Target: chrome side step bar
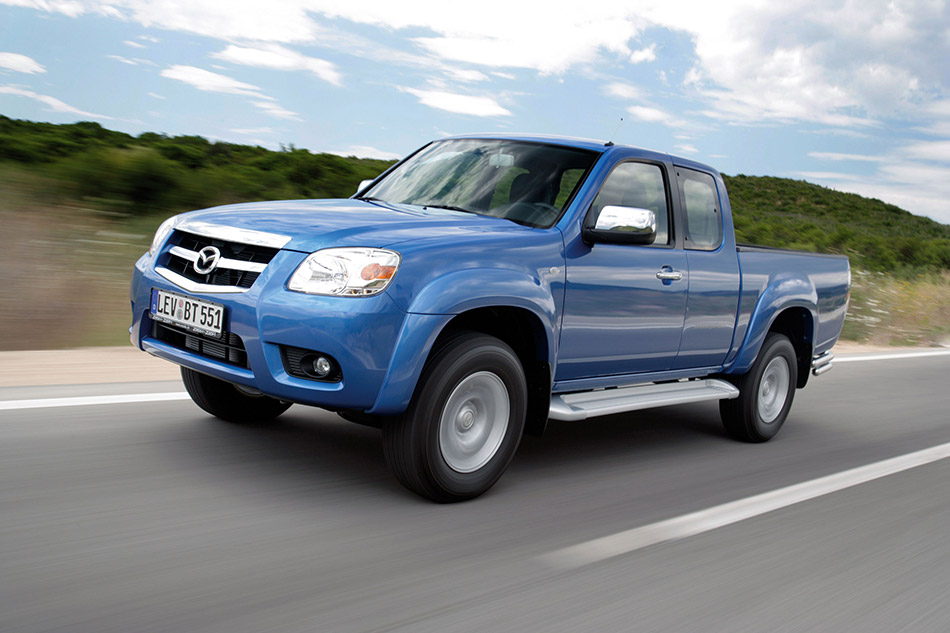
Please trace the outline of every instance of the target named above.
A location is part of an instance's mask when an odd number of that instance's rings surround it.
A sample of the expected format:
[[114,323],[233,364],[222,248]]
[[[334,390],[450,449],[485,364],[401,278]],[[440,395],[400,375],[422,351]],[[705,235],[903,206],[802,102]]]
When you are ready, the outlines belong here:
[[578,421],[593,417],[671,405],[714,400],[731,399],[739,397],[739,390],[729,382],[717,379],[705,379],[696,381],[638,385],[630,387],[564,394],[555,394],[551,399],[549,418],[566,421]]
[[831,351],[827,351],[819,355],[813,357],[811,371],[814,376],[819,376],[829,371],[832,367],[832,362],[835,356]]

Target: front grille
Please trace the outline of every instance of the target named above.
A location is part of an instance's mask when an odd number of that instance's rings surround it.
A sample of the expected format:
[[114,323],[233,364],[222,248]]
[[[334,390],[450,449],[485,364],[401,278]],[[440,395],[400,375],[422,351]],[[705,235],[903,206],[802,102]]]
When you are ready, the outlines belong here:
[[220,339],[186,331],[167,324],[152,320],[152,337],[175,347],[191,351],[202,356],[244,368],[250,369],[244,344],[241,338],[234,333],[224,332]]
[[[169,270],[195,283],[217,286],[247,289],[251,287],[267,265],[279,251],[279,249],[228,241],[194,234],[177,229],[169,240],[164,265]],[[221,259],[216,267],[208,273],[200,273],[195,270],[194,262],[200,251],[209,246],[213,246],[221,252]]]

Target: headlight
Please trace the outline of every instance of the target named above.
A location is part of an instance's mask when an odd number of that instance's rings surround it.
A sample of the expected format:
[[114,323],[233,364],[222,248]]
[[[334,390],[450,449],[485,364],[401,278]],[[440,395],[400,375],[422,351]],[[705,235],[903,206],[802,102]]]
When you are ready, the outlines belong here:
[[383,291],[389,284],[396,273],[400,262],[399,254],[389,250],[370,248],[331,248],[318,251],[308,256],[298,267],[287,284],[290,290],[309,294],[326,295],[361,296],[375,295]]
[[157,229],[149,250],[149,255],[154,255],[160,248],[180,220],[180,216],[175,215],[169,218],[162,223]]

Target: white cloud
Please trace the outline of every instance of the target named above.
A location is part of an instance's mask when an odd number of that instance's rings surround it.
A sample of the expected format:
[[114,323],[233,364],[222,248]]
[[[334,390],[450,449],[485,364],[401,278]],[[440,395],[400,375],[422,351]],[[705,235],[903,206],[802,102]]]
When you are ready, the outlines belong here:
[[76,17],[86,12],[87,8],[84,2],[77,0],[2,0],[2,4],[32,8],[49,12],[61,13],[70,17]]
[[[943,141],[919,142],[911,144],[903,148],[903,153],[914,158],[937,162],[950,162],[950,140],[941,140]],[[945,180],[950,180],[950,173],[944,169],[942,178]]]
[[843,161],[874,162],[882,162],[888,159],[879,155],[864,155],[830,152],[809,152],[808,156],[822,160]]
[[126,40],[122,42],[124,43],[124,44],[130,47],[142,49],[146,48],[146,46],[138,42],[131,40]]
[[649,122],[664,122],[670,118],[668,114],[658,109],[642,106],[630,106],[627,110],[631,115],[638,119]]
[[82,110],[74,107],[54,97],[47,95],[39,94],[32,91],[7,85],[8,86],[0,86],[0,94],[7,94],[25,97],[35,100],[46,105],[50,110],[84,117],[88,117],[102,119],[112,119],[112,117],[88,112]]
[[453,79],[464,82],[478,82],[490,80],[486,74],[476,70],[462,69],[447,67],[446,71]]
[[607,95],[621,99],[632,100],[641,98],[641,93],[639,89],[626,83],[618,82],[614,82],[605,87],[605,92]]
[[652,62],[656,60],[656,44],[652,44],[645,48],[634,51],[629,57],[630,63],[637,64],[645,62]]
[[147,41],[153,43],[157,43],[160,41],[159,38],[149,35],[143,35],[138,35],[138,39],[145,41]]
[[342,81],[341,75],[334,64],[325,60],[306,56],[282,46],[271,44],[265,44],[255,47],[244,47],[232,45],[219,52],[212,55],[216,59],[249,66],[291,71],[301,70],[313,73],[321,79],[335,85],[340,85]]
[[28,74],[46,73],[46,68],[31,58],[27,56],[20,54],[8,52],[0,52],[0,69],[5,69]]
[[148,92],[147,95],[156,99],[163,100],[167,98],[159,94],[152,92]]
[[878,117],[889,116],[917,99],[926,98],[928,89],[946,81],[940,62],[950,54],[950,42],[941,36],[947,22],[940,3],[913,3],[849,0],[832,4],[821,0],[802,0],[792,3],[767,3],[754,0],[735,0],[729,3],[697,4],[685,11],[682,3],[654,3],[644,8],[646,18],[658,26],[689,32],[695,44],[698,74],[690,77],[707,85],[698,94],[715,105],[711,114],[732,121],[807,121],[848,127],[865,126]]
[[232,129],[232,132],[245,135],[269,134],[273,132],[272,128],[268,127],[260,127],[258,128],[254,128]]
[[115,60],[128,65],[132,65],[134,66],[139,64],[134,60],[117,55],[110,54],[105,57]]
[[361,158],[369,158],[385,160],[397,160],[403,157],[401,154],[381,150],[371,146],[359,145],[354,145],[345,149],[337,151],[331,151],[330,153],[337,155],[346,157],[351,156],[355,156]]
[[417,97],[422,104],[434,108],[456,113],[483,117],[500,116],[507,116],[513,114],[500,105],[493,99],[489,97],[458,94],[436,90],[421,90],[410,88],[400,88],[401,90]]
[[273,101],[253,101],[252,104],[269,115],[277,118],[295,120],[300,120],[299,113],[288,110]]
[[250,96],[267,100],[273,99],[262,94],[259,87],[239,81],[227,76],[191,66],[183,65],[175,65],[163,70],[160,74],[164,77],[181,81],[203,91],[226,93]]
[[659,123],[671,127],[684,127],[686,123],[663,111],[655,108],[643,106],[631,106],[627,108],[627,112],[636,119],[651,123]]
[[268,115],[277,118],[293,120],[301,120],[299,113],[289,110],[278,104],[274,98],[262,93],[258,86],[246,83],[221,74],[215,73],[191,66],[175,65],[164,70],[160,73],[164,77],[181,81],[203,91],[231,94],[252,97],[251,104]]
[[699,153],[698,149],[692,145],[688,144],[679,144],[675,145],[675,149],[682,153],[687,154],[694,154]]

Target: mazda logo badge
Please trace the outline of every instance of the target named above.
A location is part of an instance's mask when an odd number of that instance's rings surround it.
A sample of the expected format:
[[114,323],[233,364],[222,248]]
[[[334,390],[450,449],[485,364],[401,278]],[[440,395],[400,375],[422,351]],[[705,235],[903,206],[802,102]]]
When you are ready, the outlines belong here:
[[197,258],[193,263],[193,269],[200,274],[207,274],[213,271],[217,265],[221,257],[221,253],[219,249],[213,246],[206,246],[198,252]]

